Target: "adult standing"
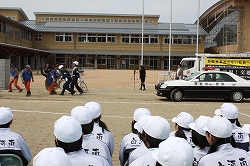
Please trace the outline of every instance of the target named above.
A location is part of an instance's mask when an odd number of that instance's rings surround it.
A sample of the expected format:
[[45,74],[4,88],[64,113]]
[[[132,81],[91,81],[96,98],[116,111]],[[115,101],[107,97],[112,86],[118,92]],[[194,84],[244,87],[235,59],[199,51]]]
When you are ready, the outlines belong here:
[[146,71],[144,67],[144,66],[141,65],[140,68],[139,72],[140,74],[141,85],[139,90],[146,90],[145,85]]
[[21,78],[23,83],[25,86],[27,93],[26,95],[27,97],[31,95],[30,86],[31,79],[33,83],[34,81],[34,80],[32,72],[30,65],[26,65],[26,68],[22,70],[21,74]]
[[71,88],[74,92],[74,87],[77,87],[75,88],[79,91],[80,95],[79,93],[80,96],[83,92],[83,90],[79,87],[78,82],[77,82],[80,77],[80,75],[78,67],[79,63],[76,61],[73,62],[72,78]]
[[65,90],[68,90],[73,96],[75,92],[75,91],[70,88],[69,87],[69,86],[72,81],[71,75],[70,75],[69,71],[65,69],[63,65],[61,65],[57,68],[61,71],[61,78],[66,80],[65,81],[65,82],[63,86],[63,89],[60,95],[64,95]]
[[12,92],[12,85],[14,82],[14,85],[19,91],[20,92],[24,91],[17,85],[17,84],[19,76],[19,73],[17,68],[12,64],[10,64],[10,68],[11,78],[8,85],[8,89],[9,91],[7,92]]
[[183,65],[179,64],[176,72],[176,76],[175,79],[178,80],[182,80],[183,78],[183,69],[181,68],[182,66]]

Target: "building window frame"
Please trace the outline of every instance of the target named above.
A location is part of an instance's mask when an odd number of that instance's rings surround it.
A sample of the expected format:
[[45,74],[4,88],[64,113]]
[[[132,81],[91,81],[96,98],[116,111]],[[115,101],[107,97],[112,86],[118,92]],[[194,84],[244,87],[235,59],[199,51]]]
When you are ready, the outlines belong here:
[[41,42],[42,40],[42,34],[35,34],[35,41],[37,42]]

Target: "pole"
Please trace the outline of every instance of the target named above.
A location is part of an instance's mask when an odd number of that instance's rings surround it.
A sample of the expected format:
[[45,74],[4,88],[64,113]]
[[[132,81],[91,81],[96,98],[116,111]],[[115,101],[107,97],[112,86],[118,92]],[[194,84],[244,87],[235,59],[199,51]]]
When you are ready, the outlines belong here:
[[172,39],[172,0],[170,0],[170,25],[169,29],[170,27],[169,36],[169,64],[168,69],[169,67],[168,72],[168,80],[170,80],[171,73],[170,69],[171,71],[170,65],[171,65],[170,61],[171,63],[171,53]]
[[197,23],[197,39],[196,43],[197,41],[196,46],[196,54],[200,53],[199,52],[199,23],[200,9],[200,0],[198,0],[198,10]]
[[142,37],[141,50],[141,65],[143,65],[143,61],[144,47],[144,0],[142,0],[142,35],[141,39]]
[[134,92],[135,90],[135,78],[136,70],[134,70]]

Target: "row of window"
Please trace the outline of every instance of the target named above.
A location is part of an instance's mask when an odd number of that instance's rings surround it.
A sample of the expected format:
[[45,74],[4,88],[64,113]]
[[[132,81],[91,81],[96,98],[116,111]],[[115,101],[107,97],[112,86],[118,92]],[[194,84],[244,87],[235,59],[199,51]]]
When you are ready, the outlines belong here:
[[5,21],[1,20],[0,21],[0,32],[6,33],[5,32],[5,28],[6,24]]
[[6,17],[15,21],[16,21],[16,16],[6,16]]
[[[100,23],[138,23],[138,24],[142,22],[142,20],[140,19],[125,19],[103,18],[81,18],[75,17],[77,18],[65,17],[41,17],[41,21],[52,22],[83,22]],[[145,19],[144,22],[146,24],[152,24],[153,22],[153,20],[151,19]]]

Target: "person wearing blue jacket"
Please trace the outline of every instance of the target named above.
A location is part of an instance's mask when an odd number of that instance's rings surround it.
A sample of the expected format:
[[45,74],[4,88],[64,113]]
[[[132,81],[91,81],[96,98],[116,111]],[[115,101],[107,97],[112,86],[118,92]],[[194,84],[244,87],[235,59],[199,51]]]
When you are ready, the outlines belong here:
[[31,95],[30,87],[31,79],[33,83],[34,81],[33,75],[30,65],[26,65],[25,69],[22,70],[21,74],[21,78],[22,82],[25,86],[27,93],[26,95],[27,97]]

